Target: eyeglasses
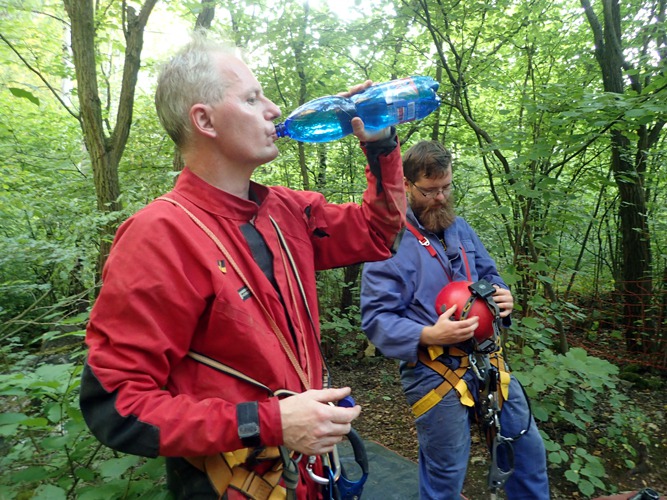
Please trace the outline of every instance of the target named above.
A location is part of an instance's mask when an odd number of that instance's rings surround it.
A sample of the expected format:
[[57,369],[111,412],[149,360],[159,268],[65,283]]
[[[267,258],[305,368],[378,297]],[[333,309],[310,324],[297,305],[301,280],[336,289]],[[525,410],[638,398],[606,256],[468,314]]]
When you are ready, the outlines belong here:
[[425,198],[434,198],[438,196],[438,194],[443,194],[443,196],[448,196],[455,187],[453,183],[451,183],[444,187],[439,189],[433,189],[425,190],[416,185],[415,183],[410,181],[413,187],[417,189]]

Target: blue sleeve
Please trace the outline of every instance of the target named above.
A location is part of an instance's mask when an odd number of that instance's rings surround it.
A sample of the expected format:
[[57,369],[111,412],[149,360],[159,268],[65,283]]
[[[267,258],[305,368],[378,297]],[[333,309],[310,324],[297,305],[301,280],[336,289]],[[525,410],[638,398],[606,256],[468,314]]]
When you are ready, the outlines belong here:
[[[505,289],[509,289],[509,287],[504,281],[499,274],[495,262],[474,230],[469,226],[467,222],[463,221],[465,225],[465,229],[462,233],[461,238],[461,244],[466,254],[471,270],[473,281],[484,279],[491,283]],[[502,319],[502,326],[508,329],[511,325],[511,316]]]
[[465,226],[460,234],[461,243],[471,268],[472,280],[476,281],[480,279],[484,279],[503,288],[508,289],[508,287],[498,273],[495,261],[489,254],[484,245],[475,232],[466,222],[462,221]]
[[410,362],[417,362],[417,351],[421,335],[423,324],[408,318],[408,308],[414,294],[414,285],[408,276],[397,266],[398,260],[398,255],[393,258],[378,262],[366,263],[363,270],[361,288],[361,310],[362,328],[370,341],[386,356]]

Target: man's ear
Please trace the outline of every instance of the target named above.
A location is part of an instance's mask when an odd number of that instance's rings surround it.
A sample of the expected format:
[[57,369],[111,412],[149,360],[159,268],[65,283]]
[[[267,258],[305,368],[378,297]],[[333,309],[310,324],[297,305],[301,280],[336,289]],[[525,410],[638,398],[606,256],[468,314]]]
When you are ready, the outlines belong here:
[[189,116],[194,132],[209,137],[215,137],[217,133],[213,125],[211,118],[212,110],[210,106],[200,103],[191,106]]
[[404,182],[404,185],[405,191],[409,191],[408,190],[410,186],[410,181],[405,177],[403,178]]

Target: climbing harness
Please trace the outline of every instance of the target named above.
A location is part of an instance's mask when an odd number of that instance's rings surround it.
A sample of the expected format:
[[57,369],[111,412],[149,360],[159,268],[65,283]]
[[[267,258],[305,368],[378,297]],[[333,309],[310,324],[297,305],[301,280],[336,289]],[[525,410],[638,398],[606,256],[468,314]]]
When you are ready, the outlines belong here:
[[[302,456],[295,457],[285,446],[271,447],[248,448],[202,457],[184,457],[188,462],[206,474],[220,499],[229,487],[236,489],[256,500],[292,500],[296,498],[296,490],[299,480],[298,464]],[[356,482],[348,479],[340,462],[337,446],[331,453],[322,456],[323,469],[328,470],[326,479],[319,476],[313,471],[318,457],[310,455],[306,468],[309,477],[325,488],[333,500],[354,500],[359,498],[368,474],[368,463],[363,441],[352,428],[347,437],[353,448],[355,459],[363,471],[362,475]],[[311,389],[310,380],[299,364],[295,355],[284,335],[267,309],[254,292],[248,280],[217,236],[198,218],[179,202],[167,197],[161,197],[157,199],[169,202],[183,210],[193,222],[209,236],[255,298],[296,372],[305,390]],[[227,365],[200,353],[189,351],[187,356],[216,370],[263,389],[271,396],[281,397],[295,395],[294,391],[282,389],[274,391],[264,384]],[[292,301],[296,299],[294,289],[287,270],[287,262],[289,262],[313,330],[316,331],[314,322],[299,273],[286,241],[276,221],[269,216],[279,239],[282,259],[285,269]],[[275,464],[262,474],[249,470],[244,466],[260,464],[272,460]],[[323,368],[323,387],[330,387],[330,372],[320,345]],[[302,320],[298,317],[299,327],[304,331]],[[279,484],[281,477],[284,485]]]
[[[503,403],[509,395],[510,372],[502,355],[500,328],[501,321],[499,308],[492,297],[495,290],[490,282],[483,279],[473,283],[465,250],[461,245],[460,250],[467,273],[469,296],[460,309],[459,320],[468,317],[476,301],[481,301],[487,305],[493,316],[491,335],[479,342],[473,337],[464,348],[471,348],[466,350],[453,346],[430,346],[426,349],[419,348],[418,357],[419,361],[440,374],[444,379],[441,384],[412,405],[413,414],[418,417],[431,409],[451,390],[456,390],[462,404],[471,408],[475,408],[481,430],[485,436],[491,459],[487,481],[492,500],[497,499],[497,490],[502,487],[514,471],[514,456],[512,444],[528,431],[532,417],[529,400],[523,388],[519,383],[529,408],[527,424],[516,436],[508,437],[503,435],[500,420],[500,413]],[[436,258],[448,277],[450,283],[454,283],[452,274],[426,236],[408,221],[407,227],[432,257]],[[477,404],[463,376],[469,369],[478,381]],[[451,369],[438,358],[444,354],[460,359],[458,367]],[[501,453],[509,466],[503,470],[499,464],[499,457]],[[445,312],[435,303],[438,314]]]

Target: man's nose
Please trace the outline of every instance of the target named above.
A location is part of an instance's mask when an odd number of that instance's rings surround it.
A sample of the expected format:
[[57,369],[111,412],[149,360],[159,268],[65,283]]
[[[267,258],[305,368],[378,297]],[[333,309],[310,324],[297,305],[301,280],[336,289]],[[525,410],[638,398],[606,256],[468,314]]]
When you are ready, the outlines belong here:
[[276,119],[281,116],[281,111],[279,107],[270,100],[266,100],[268,101],[268,108],[267,106],[269,117],[270,115],[270,120],[272,121]]

